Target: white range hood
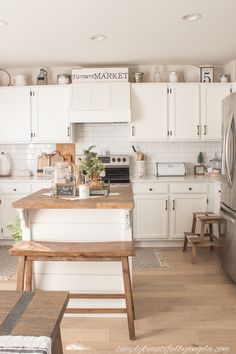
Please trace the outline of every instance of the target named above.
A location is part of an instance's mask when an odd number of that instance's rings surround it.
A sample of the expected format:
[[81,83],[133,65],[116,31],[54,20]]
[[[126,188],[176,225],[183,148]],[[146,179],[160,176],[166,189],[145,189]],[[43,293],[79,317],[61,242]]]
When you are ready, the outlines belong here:
[[71,91],[70,100],[69,117],[70,123],[101,123],[124,122],[131,122],[130,95],[130,83],[126,82],[118,83],[112,83],[91,83],[71,84]]

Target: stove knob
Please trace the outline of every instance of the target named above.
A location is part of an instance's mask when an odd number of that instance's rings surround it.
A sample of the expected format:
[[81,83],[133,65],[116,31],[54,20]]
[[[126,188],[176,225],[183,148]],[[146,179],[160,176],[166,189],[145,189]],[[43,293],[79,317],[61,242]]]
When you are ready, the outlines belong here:
[[115,162],[115,158],[113,156],[112,161],[113,162]]
[[121,162],[121,158],[118,157],[117,160],[117,162]]
[[124,156],[122,159],[123,162],[126,162],[126,158]]

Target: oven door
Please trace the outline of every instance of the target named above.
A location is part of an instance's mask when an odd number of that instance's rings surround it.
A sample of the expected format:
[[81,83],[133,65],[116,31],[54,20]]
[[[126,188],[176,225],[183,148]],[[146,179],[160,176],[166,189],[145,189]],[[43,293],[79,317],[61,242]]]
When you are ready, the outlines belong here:
[[126,166],[122,167],[121,166],[117,167],[113,166],[114,167],[105,167],[105,176],[103,177],[103,181],[106,183],[112,183],[110,184],[119,183],[129,183],[130,181],[129,171],[129,167]]

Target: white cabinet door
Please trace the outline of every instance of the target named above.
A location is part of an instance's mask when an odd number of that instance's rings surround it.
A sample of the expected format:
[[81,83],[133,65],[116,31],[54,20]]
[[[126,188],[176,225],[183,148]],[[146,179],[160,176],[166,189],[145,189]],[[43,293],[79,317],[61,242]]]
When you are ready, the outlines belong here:
[[205,140],[218,140],[222,139],[222,99],[230,94],[231,83],[220,83],[218,84],[212,83],[210,84],[202,84],[201,87],[201,138]]
[[199,126],[200,107],[199,96],[199,84],[172,84],[167,87],[169,87],[169,121],[170,125],[169,130],[169,137],[173,140],[199,140],[200,129]]
[[140,84],[131,84],[131,96],[132,118],[132,140],[143,141],[148,141],[167,140],[167,129],[168,131],[167,120],[168,109],[167,106],[167,84],[149,84],[144,83]]
[[191,231],[192,219],[192,213],[195,212],[207,211],[207,195],[205,194],[185,195],[187,194],[178,194],[170,196],[170,239],[182,239],[184,236],[184,232]]
[[145,240],[150,239],[167,239],[168,235],[167,223],[168,213],[168,195],[142,195],[135,195],[134,223],[134,239],[141,239]]
[[2,237],[5,238],[11,238],[11,236],[10,232],[7,227],[8,224],[14,222],[15,219],[17,215],[17,211],[16,209],[12,207],[12,203],[17,200],[24,197],[26,195],[24,194],[10,194],[8,195],[2,195],[1,198],[2,207],[1,205],[2,211]]
[[0,87],[0,120],[1,124],[0,135],[0,143],[26,143],[31,141],[31,118],[30,95],[30,87]]
[[70,111],[69,115],[70,122],[86,123],[87,122],[97,123],[102,122],[127,122],[131,120],[130,109],[130,83],[124,82],[126,83],[87,83],[71,85]]
[[34,141],[41,142],[71,142],[71,135],[68,115],[69,113],[69,95],[70,85],[55,85],[53,86],[44,86],[32,87],[32,111],[33,127]]

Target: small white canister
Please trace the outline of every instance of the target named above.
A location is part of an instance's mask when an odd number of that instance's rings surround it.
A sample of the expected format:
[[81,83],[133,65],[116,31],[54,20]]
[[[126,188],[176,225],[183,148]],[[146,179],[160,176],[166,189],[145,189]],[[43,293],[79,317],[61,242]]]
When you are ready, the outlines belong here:
[[178,73],[175,71],[171,71],[169,74],[169,82],[174,83],[178,82]]
[[85,199],[89,198],[90,192],[90,190],[89,185],[84,184],[80,184],[79,187],[79,195],[80,199]]

